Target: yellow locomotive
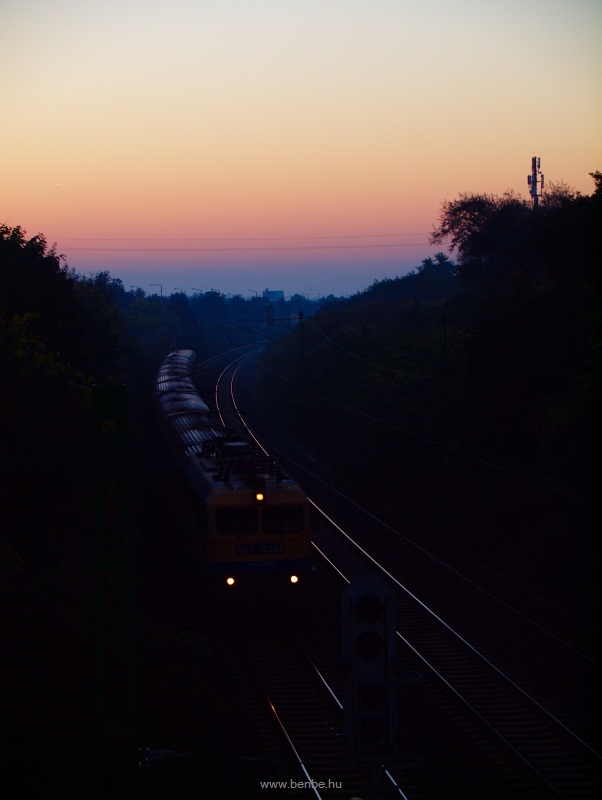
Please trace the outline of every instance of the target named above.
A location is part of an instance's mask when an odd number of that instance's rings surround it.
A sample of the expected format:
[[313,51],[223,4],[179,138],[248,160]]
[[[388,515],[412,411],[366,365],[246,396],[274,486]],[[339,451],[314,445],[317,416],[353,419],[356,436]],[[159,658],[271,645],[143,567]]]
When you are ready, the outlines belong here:
[[203,561],[208,572],[219,576],[231,587],[254,576],[273,576],[295,584],[312,568],[310,538],[311,517],[309,503],[299,486],[282,472],[279,466],[252,443],[230,435],[199,395],[191,377],[195,356],[192,350],[180,350],[170,353],[158,370],[154,390],[155,411],[170,451],[186,478],[199,528]]

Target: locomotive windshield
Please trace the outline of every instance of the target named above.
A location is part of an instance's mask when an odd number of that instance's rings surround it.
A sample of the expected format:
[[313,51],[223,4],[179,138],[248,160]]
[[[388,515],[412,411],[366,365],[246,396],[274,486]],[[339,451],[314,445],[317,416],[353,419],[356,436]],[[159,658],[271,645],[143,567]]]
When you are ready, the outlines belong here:
[[216,533],[226,535],[252,535],[257,533],[258,529],[258,512],[256,508],[252,507],[227,507],[216,510]]
[[276,534],[301,533],[304,529],[304,515],[302,507],[273,507],[273,508],[263,508],[262,525],[263,532],[267,534]]
[[[235,506],[217,509],[215,518],[216,526],[216,533],[220,535],[256,535],[259,530],[259,508]],[[293,534],[302,533],[304,529],[304,511],[302,506],[297,507],[282,507],[262,508],[261,513],[261,529],[264,534],[272,535]]]

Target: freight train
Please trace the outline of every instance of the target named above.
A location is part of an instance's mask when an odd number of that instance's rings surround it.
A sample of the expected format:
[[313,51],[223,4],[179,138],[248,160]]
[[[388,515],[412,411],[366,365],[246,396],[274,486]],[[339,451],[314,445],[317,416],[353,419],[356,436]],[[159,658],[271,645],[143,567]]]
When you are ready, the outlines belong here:
[[218,417],[200,397],[192,377],[195,354],[192,350],[179,350],[169,354],[158,371],[154,386],[155,413],[169,453],[186,480],[203,566],[208,574],[216,576],[229,587],[259,578],[298,584],[312,569],[310,536],[311,522],[310,506],[300,487],[284,473],[278,465],[252,442],[241,438],[225,428]]

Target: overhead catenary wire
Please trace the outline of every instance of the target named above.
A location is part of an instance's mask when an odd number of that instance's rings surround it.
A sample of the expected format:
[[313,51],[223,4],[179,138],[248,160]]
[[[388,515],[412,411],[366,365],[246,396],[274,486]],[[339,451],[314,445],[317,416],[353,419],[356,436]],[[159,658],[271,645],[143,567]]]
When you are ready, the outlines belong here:
[[387,371],[402,377],[411,377],[428,380],[441,381],[444,379],[440,376],[422,375],[410,372],[406,370],[391,368],[364,358],[354,353],[341,345],[334,340],[317,327],[313,322],[312,327],[330,343],[353,358],[364,363],[368,364],[373,367]]
[[[596,500],[583,496],[587,491],[580,487],[569,487],[570,492],[555,484],[563,483],[558,479],[552,478],[523,471],[516,465],[501,461],[496,462],[485,457],[477,451],[471,452],[466,448],[461,448],[447,441],[444,437],[428,436],[415,432],[368,413],[357,408],[352,408],[353,413],[433,446],[446,449],[450,453],[468,459],[509,475],[523,481],[537,485],[544,489],[593,507],[599,507],[600,503]],[[258,362],[260,366],[300,389],[316,397],[321,400],[346,410],[351,410],[341,402],[311,390],[273,369],[263,362]]]
[[[341,345],[322,331],[313,322],[312,327],[331,344],[354,359],[378,369],[390,372],[401,377],[408,377],[443,382],[447,380],[445,376],[422,375],[405,370],[392,368],[364,358],[354,353]],[[468,382],[455,380],[455,384],[463,383],[486,399],[535,428],[538,428],[538,423],[516,410]],[[600,459],[595,453],[547,429],[545,434],[598,460]]]

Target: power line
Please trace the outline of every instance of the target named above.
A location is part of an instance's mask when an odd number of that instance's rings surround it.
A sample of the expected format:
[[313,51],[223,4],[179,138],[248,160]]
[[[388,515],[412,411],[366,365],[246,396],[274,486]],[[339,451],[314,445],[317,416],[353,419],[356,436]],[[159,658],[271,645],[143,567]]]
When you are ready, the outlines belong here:
[[261,241],[285,241],[347,239],[388,238],[394,238],[402,236],[428,236],[429,232],[419,231],[421,232],[401,232],[386,234],[356,234],[350,235],[346,234],[332,235],[281,236],[277,237],[157,237],[112,237],[108,236],[98,237],[67,237],[61,236],[47,237],[48,239],[57,238],[63,241],[140,241],[150,242],[152,241],[163,242],[196,242]]
[[217,252],[221,253],[238,252],[294,251],[323,250],[377,249],[393,249],[407,247],[429,246],[429,242],[377,244],[352,244],[330,245],[293,245],[287,246],[281,245],[254,247],[180,247],[176,248],[144,247],[70,247],[71,252],[163,252],[172,253],[195,252]]

